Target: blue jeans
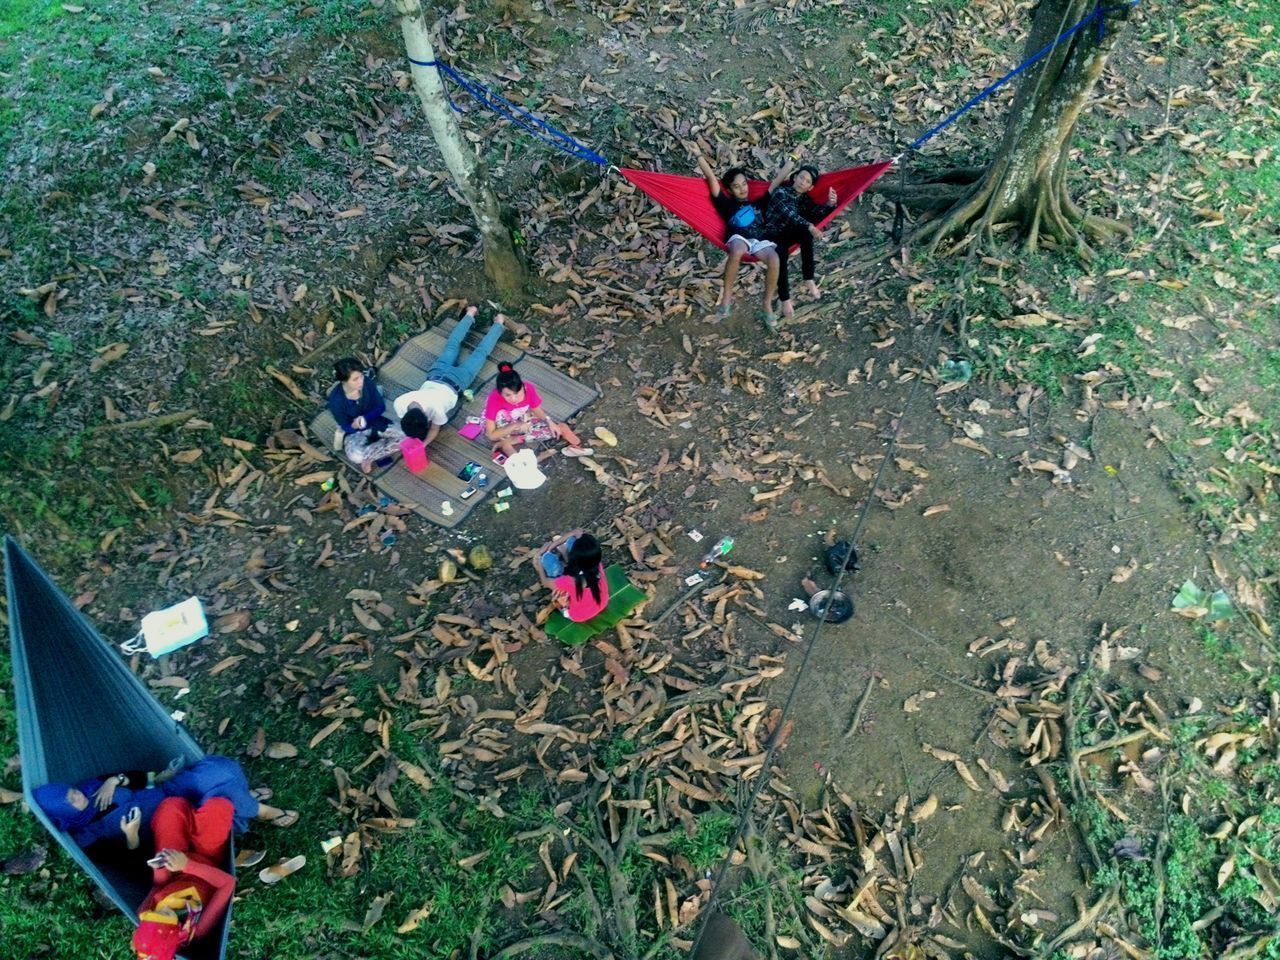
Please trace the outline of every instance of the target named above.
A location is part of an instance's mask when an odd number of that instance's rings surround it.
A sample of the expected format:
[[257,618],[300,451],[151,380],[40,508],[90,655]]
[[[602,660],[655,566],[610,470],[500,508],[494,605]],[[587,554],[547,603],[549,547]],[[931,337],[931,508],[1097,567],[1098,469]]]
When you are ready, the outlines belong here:
[[544,572],[549,578],[554,579],[564,574],[565,566],[560,550],[564,550],[566,555],[572,548],[577,538],[569,537],[563,544],[556,548],[543,554],[540,559]]
[[440,356],[428,372],[426,379],[451,382],[459,392],[467,389],[474,380],[500,338],[504,328],[495,322],[480,343],[469,355],[464,362],[458,363],[458,357],[463,341],[473,325],[474,317],[465,314],[459,321],[447,340]]

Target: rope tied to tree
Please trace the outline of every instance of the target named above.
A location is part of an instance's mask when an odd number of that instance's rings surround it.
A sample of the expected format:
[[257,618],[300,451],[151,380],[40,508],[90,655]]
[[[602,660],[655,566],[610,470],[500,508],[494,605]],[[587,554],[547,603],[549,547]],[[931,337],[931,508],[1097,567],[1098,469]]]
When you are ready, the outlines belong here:
[[[553,126],[529,111],[464,75],[441,60],[421,61],[408,57],[411,64],[426,68],[435,68],[439,73],[453,81],[484,107],[514,123],[541,142],[576,159],[585,160],[602,167],[608,166],[607,159],[569,134]],[[446,95],[452,108],[459,113],[465,112],[453,99],[446,86]]]
[[1106,15],[1127,11],[1139,5],[1140,0],[1130,0],[1125,4],[1104,6],[1099,2],[1087,16],[1063,31],[1013,69],[992,83],[910,144],[908,149],[917,150],[925,143],[1006,84],[1049,54],[1060,44],[1081,30],[1093,24],[1097,25],[1099,42],[1104,38],[1105,20]]

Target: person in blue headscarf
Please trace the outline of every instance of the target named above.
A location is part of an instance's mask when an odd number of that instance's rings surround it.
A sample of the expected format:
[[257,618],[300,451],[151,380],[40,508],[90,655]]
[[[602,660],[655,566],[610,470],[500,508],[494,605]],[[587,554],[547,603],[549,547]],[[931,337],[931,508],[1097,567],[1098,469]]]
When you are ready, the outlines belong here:
[[287,828],[299,820],[297,811],[278,808],[264,803],[272,796],[269,788],[250,789],[240,764],[230,758],[209,756],[183,769],[182,758],[176,758],[160,773],[129,771],[104,778],[92,778],[75,784],[53,783],[35,788],[35,800],[57,828],[71,835],[79,847],[87,848],[101,841],[123,841],[128,850],[152,849],[151,820],[157,808],[166,797],[181,797],[196,806],[213,797],[223,797],[234,805],[234,827],[238,833],[247,829],[249,820],[256,818]]

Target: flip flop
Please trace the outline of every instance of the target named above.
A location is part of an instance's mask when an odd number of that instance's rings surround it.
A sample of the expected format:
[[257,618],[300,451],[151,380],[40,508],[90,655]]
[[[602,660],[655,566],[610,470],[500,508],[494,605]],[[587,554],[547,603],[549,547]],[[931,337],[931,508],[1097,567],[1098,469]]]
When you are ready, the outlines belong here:
[[618,440],[614,434],[606,428],[602,427],[595,427],[594,432],[595,436],[608,446],[613,447],[617,446]]
[[299,855],[289,859],[282,859],[275,864],[260,871],[259,878],[262,883],[272,885],[300,870],[307,863],[305,855]]
[[272,789],[268,787],[259,787],[250,791],[251,796],[260,803],[268,801],[272,798],[274,794]]
[[769,311],[761,309],[758,313],[760,319],[768,330],[772,332],[776,332],[778,328],[778,321],[776,315]]
[[300,817],[298,810],[286,810],[282,813],[266,822],[280,828],[287,828],[297,823]]
[[265,857],[265,851],[257,851],[245,849],[239,852],[235,860],[235,867],[245,869],[251,868],[259,864]]
[[729,316],[732,311],[732,303],[718,304],[715,311],[715,316],[718,318],[725,318]]
[[594,454],[594,449],[589,447],[569,446],[561,449],[562,456],[573,458],[588,457]]

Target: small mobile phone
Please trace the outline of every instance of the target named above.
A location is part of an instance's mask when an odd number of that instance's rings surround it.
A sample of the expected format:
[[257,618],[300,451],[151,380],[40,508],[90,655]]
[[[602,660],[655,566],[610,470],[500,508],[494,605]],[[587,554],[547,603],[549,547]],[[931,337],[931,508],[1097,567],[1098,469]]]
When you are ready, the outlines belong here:
[[162,855],[157,854],[146,861],[147,865],[155,868],[164,866],[165,860]]
[[473,486],[468,486],[459,493],[460,499],[465,500],[471,497],[477,492],[477,488]]
[[504,464],[508,458],[506,454],[499,451],[498,453],[494,454],[492,458],[494,463],[500,466]]

